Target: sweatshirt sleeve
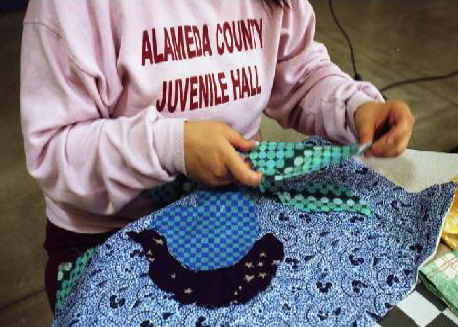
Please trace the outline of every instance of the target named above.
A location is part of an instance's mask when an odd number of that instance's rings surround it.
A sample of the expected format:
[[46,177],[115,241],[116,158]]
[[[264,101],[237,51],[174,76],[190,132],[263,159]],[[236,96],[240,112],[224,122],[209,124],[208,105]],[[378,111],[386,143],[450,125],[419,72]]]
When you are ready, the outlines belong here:
[[332,63],[324,45],[314,41],[315,27],[315,16],[312,8],[308,1],[298,0],[292,0],[292,8],[285,8],[283,13],[274,83],[269,104],[266,110],[266,114],[277,121],[285,128],[293,128],[298,131],[307,134],[317,134],[338,142],[345,143],[356,142],[357,134],[354,122],[354,113],[361,104],[368,101],[383,101],[383,97],[372,84],[365,82],[356,82]]
[[110,215],[116,213],[143,190],[173,180],[176,174],[185,171],[183,152],[183,119],[162,119],[153,106],[147,107],[134,116],[114,118],[110,117],[110,105],[107,100],[106,94],[123,91],[121,83],[111,83],[101,73],[96,76],[82,69],[67,50],[59,32],[41,23],[24,23],[21,63],[21,119],[28,171],[37,181],[47,196],[61,205],[93,213]]

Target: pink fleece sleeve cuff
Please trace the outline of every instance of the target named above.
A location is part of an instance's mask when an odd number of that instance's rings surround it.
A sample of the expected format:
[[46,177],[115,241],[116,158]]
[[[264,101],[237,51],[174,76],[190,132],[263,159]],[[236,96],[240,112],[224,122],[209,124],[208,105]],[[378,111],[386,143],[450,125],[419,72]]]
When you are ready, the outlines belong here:
[[161,162],[161,166],[171,174],[180,173],[186,174],[186,170],[184,156],[184,125],[185,119],[164,119],[156,122],[153,130],[155,146],[159,158]]

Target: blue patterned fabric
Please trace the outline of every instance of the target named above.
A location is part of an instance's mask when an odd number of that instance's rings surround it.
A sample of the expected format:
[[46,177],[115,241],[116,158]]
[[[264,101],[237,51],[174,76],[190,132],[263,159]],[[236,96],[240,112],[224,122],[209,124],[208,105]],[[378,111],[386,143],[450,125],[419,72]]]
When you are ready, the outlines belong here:
[[[96,250],[89,265],[65,301],[62,310],[56,316],[53,326],[300,326],[371,326],[395,304],[405,297],[415,284],[419,267],[434,253],[440,235],[443,219],[452,201],[455,185],[451,183],[435,186],[418,193],[409,193],[353,160],[349,159],[326,170],[321,170],[289,181],[285,186],[292,190],[316,183],[339,185],[349,189],[372,208],[372,216],[346,212],[305,213],[292,206],[285,206],[275,198],[242,188],[244,194],[249,194],[256,205],[259,224],[259,238],[271,232],[284,245],[285,260],[280,263],[270,286],[249,302],[215,309],[207,309],[193,305],[181,305],[154,284],[148,275],[149,264],[139,244],[132,241],[126,233],[130,231],[139,232],[150,228],[155,220],[171,207],[159,211],[125,227]],[[173,205],[197,206],[203,193],[193,193]],[[319,142],[315,139],[307,144],[315,145]],[[207,195],[215,194],[208,190]]]
[[213,193],[197,192],[197,204],[193,206],[178,205],[166,207],[157,218],[152,221],[151,228],[157,231],[165,237],[171,254],[186,267],[196,270],[211,270],[231,266],[241,259],[251,248],[258,237],[259,229],[256,206],[248,196],[238,192]]

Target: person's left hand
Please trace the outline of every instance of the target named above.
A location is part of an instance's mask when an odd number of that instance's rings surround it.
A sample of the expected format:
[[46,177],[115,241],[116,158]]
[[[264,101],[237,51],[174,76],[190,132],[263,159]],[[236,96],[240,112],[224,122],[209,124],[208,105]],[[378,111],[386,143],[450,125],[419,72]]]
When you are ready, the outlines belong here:
[[[367,102],[359,106],[354,116],[356,129],[359,135],[359,141],[362,145],[368,142],[373,142],[372,146],[366,153],[367,157],[373,156],[378,157],[394,157],[398,156],[406,149],[410,139],[415,119],[408,105],[400,101],[389,101],[385,103],[371,102]],[[375,139],[378,133],[386,129],[379,139]]]

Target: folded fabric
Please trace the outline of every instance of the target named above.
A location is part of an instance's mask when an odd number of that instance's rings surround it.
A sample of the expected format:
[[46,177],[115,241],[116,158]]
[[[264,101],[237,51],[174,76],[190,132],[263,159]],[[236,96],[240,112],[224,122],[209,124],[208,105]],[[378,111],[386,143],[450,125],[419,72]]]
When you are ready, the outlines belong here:
[[[455,194],[455,198],[453,203],[446,217],[443,229],[442,238],[448,246],[449,245],[452,249],[458,249],[458,188]],[[454,177],[454,181],[458,182],[458,176]]]
[[300,176],[341,163],[353,156],[364,154],[366,150],[370,148],[371,142],[364,145],[355,144],[348,146],[326,145],[315,146],[289,142],[262,142],[248,154],[253,168],[264,172],[259,188],[261,192],[276,195],[283,204],[294,206],[304,212],[339,212],[344,211],[357,212],[368,216],[372,213],[370,207],[363,201],[354,195],[352,191],[343,186],[336,186],[332,184],[324,184],[318,183],[288,190],[285,184],[289,179]]
[[[349,159],[327,168],[289,179],[284,184],[284,191],[304,190],[309,185],[333,185],[337,189],[348,190],[371,209],[370,215],[350,211],[304,212],[295,206],[283,204],[275,194],[257,192],[253,189],[236,187],[219,191],[207,189],[191,193],[173,204],[129,225],[108,239],[106,243],[95,250],[87,267],[65,300],[52,326],[324,326],[371,326],[393,306],[407,295],[415,285],[418,271],[425,261],[434,254],[445,215],[452,201],[455,190],[454,183],[433,186],[419,193],[409,193],[354,160]],[[161,243],[165,244],[168,238],[154,228],[154,223],[174,207],[193,207],[197,210],[206,196],[220,198],[220,205],[227,202],[227,193],[246,195],[256,208],[256,218],[259,228],[257,239],[247,253],[230,266],[217,269],[233,269],[237,283],[242,279],[241,292],[252,282],[261,283],[262,276],[270,278],[263,288],[250,288],[240,296],[248,298],[246,302],[235,300],[234,283],[217,283],[225,286],[223,294],[230,295],[212,302],[212,282],[199,278],[201,273],[215,274],[216,270],[191,269],[170,252],[158,252],[162,258],[174,261],[174,266],[184,278],[179,283],[199,279],[199,285],[204,284],[196,293],[194,288],[183,288],[184,284],[161,284],[160,279],[174,274],[162,267],[152,270],[157,259],[154,255]],[[284,259],[259,261],[262,265],[254,267],[254,258],[260,258],[264,250],[257,251],[256,244],[265,237],[274,237],[283,248]],[[323,141],[313,138],[303,145],[310,146],[323,145]],[[275,273],[261,270],[268,263],[276,265]],[[132,235],[148,236],[142,240],[133,240]],[[186,301],[186,295],[195,294],[191,301]],[[254,273],[248,273],[249,269],[259,269]]]
[[274,193],[284,205],[291,205],[304,212],[340,212],[345,211],[359,213],[370,216],[371,210],[367,203],[354,194],[351,190],[341,186],[335,186],[330,184],[324,185],[320,183],[316,183],[302,187],[290,190],[279,190]]
[[458,250],[454,250],[438,258],[421,268],[419,275],[422,281],[429,290],[445,302],[452,312],[458,315]]
[[317,170],[322,169],[341,162],[355,155],[360,155],[370,148],[371,143],[360,145],[356,143],[349,146],[327,145],[307,145],[301,142],[261,142],[258,146],[251,151],[248,155],[255,170],[260,170],[264,173],[259,187],[262,192],[274,192],[282,188],[284,181],[291,178],[304,175]]

